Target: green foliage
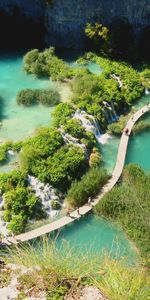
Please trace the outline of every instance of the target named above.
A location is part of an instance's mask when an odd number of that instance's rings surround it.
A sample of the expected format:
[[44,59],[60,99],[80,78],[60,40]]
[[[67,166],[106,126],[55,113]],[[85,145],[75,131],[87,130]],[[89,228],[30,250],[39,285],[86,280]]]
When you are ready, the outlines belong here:
[[127,122],[128,116],[121,116],[118,121],[119,122],[112,123],[108,125],[108,132],[111,134],[117,135],[121,135],[124,129]]
[[101,48],[105,49],[107,46],[107,45],[109,38],[109,29],[105,26],[96,22],[93,26],[91,23],[87,23],[85,30],[85,33],[88,38],[92,41],[92,46],[93,46],[95,50],[95,48],[100,50]]
[[97,168],[93,168],[90,170],[84,175],[83,176],[80,181],[76,181],[72,183],[71,187],[67,194],[66,199],[67,203],[73,207],[79,207],[83,205],[87,202],[89,196],[91,197],[95,197],[105,183],[107,182],[108,178],[107,171],[102,168],[95,167]]
[[129,164],[125,169],[123,176],[123,180],[121,184],[113,188],[111,192],[107,193],[103,198],[98,204],[96,208],[96,213],[109,217],[116,221],[124,227],[129,237],[132,238],[140,249],[143,256],[148,264],[149,260],[149,255],[150,251],[149,244],[150,234],[149,225],[149,220],[150,208],[149,204],[150,198],[149,199],[150,191],[150,176],[145,173],[141,168],[135,165]]
[[7,151],[12,149],[12,142],[8,142],[10,141],[6,142],[6,143],[1,145],[0,148],[0,163],[5,161],[7,158]]
[[65,132],[66,132],[72,136],[79,139],[83,137],[86,133],[85,129],[82,126],[80,121],[76,119],[69,119],[68,121],[67,119],[66,125],[64,127]]
[[48,48],[50,49],[46,49],[42,52],[40,52],[36,49],[29,51],[24,57],[24,68],[27,73],[29,73],[33,74],[38,77],[51,77],[53,81],[54,80],[58,80],[62,81],[66,79],[66,78],[70,78],[73,77],[74,73],[72,69],[65,63],[55,55],[55,49],[52,47]]
[[13,189],[14,189],[19,186],[20,187],[26,187],[27,185],[26,173],[22,171],[18,170],[14,170],[10,173],[8,173],[0,174],[0,189],[2,192],[3,193],[8,192]]
[[[49,156],[54,154],[56,150],[60,148],[64,143],[63,139],[59,131],[55,129],[49,128],[43,128],[45,127],[38,129],[36,135],[32,137],[27,139],[23,144],[24,147],[31,147],[35,149],[35,151],[37,151],[39,156],[45,158]],[[23,153],[23,150],[22,151]]]
[[54,200],[51,202],[51,205],[52,209],[57,210],[59,210],[61,207],[60,203],[58,201]]
[[56,152],[55,153],[52,157],[48,158],[47,162],[48,168],[48,178],[51,184],[56,186],[61,189],[66,189],[70,184],[72,180],[81,176],[85,170],[86,166],[86,161],[84,151],[80,148],[72,145],[68,145],[61,148]]
[[[94,116],[99,121],[101,128],[106,128],[107,124],[106,115],[107,114],[110,120],[112,113],[111,107],[106,107],[105,102],[106,102],[111,106],[113,101],[115,109],[119,115],[127,111],[135,101],[143,94],[144,90],[140,76],[140,74],[133,68],[129,65],[123,62],[118,62],[109,60],[98,56],[92,53],[87,53],[83,59],[87,61],[93,61],[100,65],[104,69],[102,73],[98,76],[93,74],[77,75],[72,84],[73,96],[73,102],[77,107],[86,111]],[[118,80],[113,78],[114,74],[118,77]],[[122,86],[118,83],[120,79]]]
[[27,174],[24,172],[19,170],[15,170],[10,173],[0,174],[0,188],[5,197],[4,208],[4,221],[9,222],[8,228],[12,231],[17,234],[24,231],[28,220],[33,219],[39,219],[44,217],[45,215],[40,202],[30,190],[27,186],[28,182],[27,181]]
[[48,158],[54,155],[54,154],[64,143],[63,139],[61,135],[57,130],[53,129],[46,128],[42,128],[38,130],[36,135],[31,138],[28,139],[24,142],[22,150],[20,154],[20,158],[21,166],[25,172],[27,172],[37,177],[42,181],[44,181],[47,177],[48,172],[49,172],[46,159]]
[[7,268],[6,270],[6,268],[2,270],[1,271],[1,266],[0,268],[0,289],[6,287],[10,284],[11,280],[11,271]]
[[19,233],[24,231],[28,220],[32,219],[33,218],[39,218],[37,219],[44,217],[44,213],[42,209],[42,206],[39,200],[28,188],[17,186],[17,187],[11,190],[10,190],[4,194],[5,196],[4,208],[5,210],[4,216],[4,220],[9,222],[8,229],[16,234],[20,234]]
[[54,127],[57,127],[58,128],[62,126],[63,125],[65,125],[67,121],[72,115],[75,111],[75,110],[72,105],[71,105],[67,103],[60,103],[59,106],[58,104],[52,114],[53,118],[53,123]]
[[100,153],[99,149],[98,149],[95,147],[94,146],[92,153],[90,154],[89,165],[91,167],[95,167],[99,165],[100,165],[100,164],[102,161],[102,157]]
[[140,75],[142,83],[145,88],[149,88],[150,90],[150,69],[149,68],[145,68],[141,73]]
[[[108,257],[97,253],[97,254],[86,251],[77,252],[69,247],[63,244],[59,250],[54,243],[42,240],[38,243],[36,243],[36,247],[29,245],[14,248],[9,251],[9,261],[14,263],[20,265],[30,268],[27,274],[20,275],[18,279],[18,289],[25,292],[32,288],[32,291],[37,298],[40,292],[41,295],[41,291],[46,294],[47,299],[55,300],[58,299],[63,299],[69,289],[74,290],[77,286],[81,287],[86,284],[98,287],[105,297],[114,300],[148,300],[150,291],[149,288],[149,275],[147,271],[140,266],[129,266],[125,260],[112,260]],[[33,267],[38,265],[39,269]],[[40,285],[36,284],[40,281]]]
[[29,106],[40,103],[40,104],[48,106],[53,106],[59,103],[60,99],[60,96],[58,92],[54,90],[48,90],[36,89],[34,90],[30,89],[26,89],[19,92],[18,91],[17,98],[17,102],[19,105],[22,104],[26,106]]

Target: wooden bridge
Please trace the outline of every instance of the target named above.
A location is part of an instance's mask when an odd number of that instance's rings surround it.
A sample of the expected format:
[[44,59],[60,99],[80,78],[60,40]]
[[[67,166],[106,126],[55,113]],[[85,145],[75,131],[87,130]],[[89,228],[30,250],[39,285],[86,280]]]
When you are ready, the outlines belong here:
[[[71,217],[67,216],[65,216],[49,224],[40,227],[34,230],[18,235],[13,238],[9,238],[10,244],[12,243],[17,244],[15,243],[27,241],[33,239],[62,228],[64,226],[74,222],[76,220],[88,213],[88,212],[92,210],[92,207],[96,205],[103,196],[113,188],[118,181],[122,173],[124,166],[128,143],[130,135],[131,132],[134,125],[139,118],[147,112],[148,112],[150,108],[149,105],[147,105],[143,107],[133,115],[132,116],[128,121],[125,127],[129,130],[128,134],[125,133],[125,129],[122,135],[120,141],[117,158],[115,167],[113,171],[112,176],[105,186],[102,188],[100,192],[97,196],[92,202],[92,206],[91,205],[87,204],[81,207],[80,208],[80,216],[76,210],[72,212],[71,213]],[[5,242],[9,244],[9,242],[5,240]]]

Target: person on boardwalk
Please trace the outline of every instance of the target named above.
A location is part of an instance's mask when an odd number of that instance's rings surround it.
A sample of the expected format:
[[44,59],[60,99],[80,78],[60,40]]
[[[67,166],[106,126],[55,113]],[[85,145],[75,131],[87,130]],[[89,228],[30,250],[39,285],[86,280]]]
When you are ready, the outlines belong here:
[[91,197],[89,197],[88,200],[88,204],[91,205],[92,201]]
[[79,206],[77,209],[77,214],[80,215],[81,215],[80,212]]
[[70,213],[70,209],[68,209],[66,213],[67,218],[68,217],[71,217]]
[[125,130],[125,134],[128,135],[129,135],[129,129],[127,127]]

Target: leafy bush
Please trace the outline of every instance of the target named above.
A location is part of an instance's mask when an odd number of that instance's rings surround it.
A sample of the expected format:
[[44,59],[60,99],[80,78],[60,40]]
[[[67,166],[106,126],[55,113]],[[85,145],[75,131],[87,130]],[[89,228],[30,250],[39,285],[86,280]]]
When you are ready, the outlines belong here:
[[86,203],[88,199],[89,196],[94,198],[101,189],[103,185],[107,182],[108,178],[107,171],[102,168],[95,167],[97,168],[93,168],[90,170],[84,175],[83,176],[80,181],[77,181],[77,180],[73,182],[70,189],[67,194],[66,198],[66,202],[73,207],[79,207]]
[[84,172],[87,166],[87,164],[84,152],[82,149],[76,146],[71,145],[67,145],[65,146],[60,148],[52,157],[48,158],[47,162],[48,170],[47,180],[49,180],[52,185],[54,185],[60,189],[64,189],[66,190],[72,181],[76,178],[80,178],[80,177]]
[[57,128],[61,127],[61,126],[66,124],[68,119],[70,118],[75,111],[75,110],[72,105],[71,105],[67,103],[62,103],[58,104],[52,114],[53,118],[53,123],[54,127],[58,127]]
[[82,126],[80,121],[76,119],[69,119],[71,120],[67,120],[66,125],[64,127],[65,132],[66,132],[72,136],[79,139],[83,137],[86,133],[85,129]]
[[26,187],[27,185],[27,174],[25,172],[18,170],[13,170],[12,172],[8,173],[0,174],[0,189],[2,192],[3,193],[7,192],[19,186],[22,187]]
[[19,233],[24,231],[28,220],[30,220],[34,218],[37,219],[43,218],[45,215],[43,210],[42,209],[42,205],[38,198],[32,193],[31,192],[28,188],[18,186],[14,189],[10,190],[9,191],[5,193],[5,197],[4,208],[5,209],[4,220],[9,222],[8,228],[16,234],[20,234]]
[[123,130],[124,130],[125,126],[127,122],[128,116],[121,116],[118,121],[118,122],[113,123],[108,125],[108,132],[111,134],[117,135],[121,135]]
[[51,202],[51,205],[52,209],[57,210],[59,210],[61,207],[60,203],[58,201],[54,200]]
[[7,151],[12,149],[13,145],[13,143],[8,141],[9,142],[3,143],[5,144],[0,145],[0,163],[5,161],[7,158]]
[[40,52],[36,49],[29,51],[24,57],[24,68],[28,74],[29,73],[36,75],[38,77],[42,77],[47,76],[45,77],[50,77],[54,80],[58,80],[62,81],[66,79],[66,78],[70,78],[74,76],[74,71],[64,62],[55,55],[55,49],[52,47],[48,48],[50,49],[46,49],[42,52]]
[[18,91],[17,98],[17,102],[19,105],[22,104],[26,106],[29,106],[40,103],[47,106],[52,106],[58,104],[60,100],[60,96],[58,92],[54,90],[44,90],[36,89],[34,90],[30,89],[26,89],[19,92]]
[[99,165],[100,165],[100,164],[102,161],[102,157],[99,150],[95,147],[94,146],[92,153],[90,155],[89,163],[90,167],[95,167]]

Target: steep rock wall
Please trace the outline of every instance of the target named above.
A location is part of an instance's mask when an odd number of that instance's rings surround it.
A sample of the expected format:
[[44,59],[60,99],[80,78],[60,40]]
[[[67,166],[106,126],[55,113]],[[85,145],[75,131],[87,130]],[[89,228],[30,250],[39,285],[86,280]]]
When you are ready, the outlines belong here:
[[45,17],[46,27],[48,28],[47,41],[50,44],[57,45],[61,45],[65,47],[74,47],[78,48],[84,45],[85,39],[84,29],[87,22],[101,22],[104,24],[110,24],[115,17],[126,18],[134,27],[137,31],[146,26],[146,25],[150,25],[150,0],[53,0],[52,6],[47,9],[45,13]]
[[31,17],[36,21],[43,22],[45,27],[45,39],[48,45],[52,45],[56,46],[80,48],[84,46],[85,40],[84,28],[85,28],[87,22],[101,22],[104,24],[110,24],[115,17],[126,18],[133,25],[135,30],[138,31],[148,25],[150,25],[150,0],[52,0],[52,5],[45,5],[45,0],[0,0],[0,10],[3,9],[9,14],[11,14],[13,5],[17,6],[26,16]]

